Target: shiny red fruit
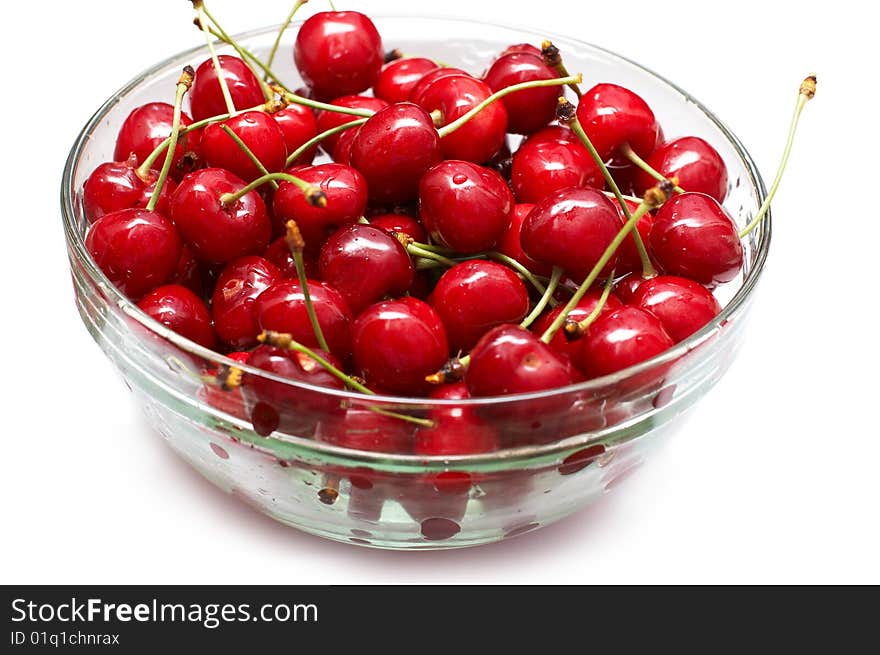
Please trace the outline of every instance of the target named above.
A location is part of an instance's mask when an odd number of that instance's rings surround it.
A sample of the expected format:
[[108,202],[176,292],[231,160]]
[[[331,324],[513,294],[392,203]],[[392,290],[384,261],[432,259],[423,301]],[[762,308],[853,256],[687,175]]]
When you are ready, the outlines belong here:
[[138,303],[138,307],[153,319],[179,334],[211,350],[216,347],[216,338],[210,313],[203,300],[186,287],[171,284],[158,287],[142,298]]
[[496,249],[500,252],[517,261],[534,274],[548,276],[552,273],[552,266],[538,262],[530,257],[522,250],[521,239],[521,231],[524,220],[534,207],[534,204],[520,203],[515,205],[509,228],[505,232]]
[[253,310],[258,296],[269,287],[282,279],[282,272],[273,264],[260,256],[247,256],[231,261],[220,273],[212,296],[211,309],[216,332],[221,341],[233,348],[248,348],[257,345],[257,337],[259,330],[255,320]]
[[[291,104],[285,108],[272,114],[272,117],[281,129],[284,139],[288,157],[307,142],[316,136],[318,132],[315,114],[312,109],[303,105]],[[301,155],[290,165],[307,165],[311,164],[317,152],[317,146],[312,146]]]
[[[557,100],[561,93],[560,87],[538,87],[513,93],[501,99],[507,111],[508,117],[508,132],[519,134],[530,134],[542,128],[555,118]],[[545,64],[542,56],[528,53],[519,52],[504,55],[494,62],[484,77],[484,81],[496,92],[511,85],[540,80],[549,80],[558,78],[557,72]]]
[[[119,131],[114,151],[114,161],[127,162],[134,153],[137,165],[145,161],[154,150],[158,146],[170,136],[173,122],[173,105],[161,102],[154,102],[138,107],[128,115]],[[180,137],[176,146],[171,171],[176,176],[185,153],[189,151],[199,154],[201,131],[197,130]],[[189,126],[194,121],[183,112],[180,123],[182,127]],[[156,168],[161,168],[165,152],[157,160]]]
[[[136,172],[137,165],[135,158],[131,158],[126,162],[107,162],[100,165],[91,173],[84,183],[82,201],[84,214],[88,222],[92,223],[105,214],[124,209],[135,208],[145,208],[151,199],[159,175],[158,171],[150,170],[144,180]],[[172,179],[167,178],[162,188],[155,210],[162,214],[167,214],[170,198],[176,186]]]
[[641,158],[648,157],[657,145],[659,137],[659,126],[651,109],[641,97],[628,89],[614,84],[602,83],[595,86],[585,93],[578,104],[577,117],[585,132],[602,158],[607,161],[613,157],[621,146],[628,143]]
[[[667,178],[677,177],[679,186],[687,191],[704,193],[721,203],[727,195],[728,175],[725,163],[717,151],[703,139],[696,137],[681,137],[659,145],[646,160],[649,165]],[[638,170],[634,177],[634,187],[637,195],[642,196],[647,189],[656,185],[656,180],[644,171]]]
[[[271,242],[262,255],[267,260],[280,270],[284,278],[292,279],[297,277],[295,261],[285,237],[281,236]],[[307,278],[319,278],[319,273],[317,258],[317,253],[309,252],[304,252],[303,257],[304,268]]]
[[407,101],[420,105],[420,98],[425,89],[435,81],[444,77],[462,75],[472,77],[469,73],[461,69],[452,67],[441,67],[427,73],[418,80],[411,90]]
[[601,317],[589,327],[587,332],[580,340],[582,346],[579,361],[579,368],[592,378],[604,376],[624,369],[647,360],[671,348],[675,343],[664,329],[660,321],[652,314],[638,307],[625,306]]
[[[193,84],[188,95],[192,114],[196,121],[228,113],[228,109],[225,101],[212,58],[201,63],[197,69]],[[257,78],[251,69],[240,58],[229,55],[219,55],[218,58],[224,79],[236,110],[243,110],[258,106],[266,101]]]
[[402,233],[410,237],[415,241],[419,243],[426,243],[427,239],[427,235],[424,229],[417,219],[405,214],[389,213],[369,217],[370,224],[390,232]]
[[677,344],[692,335],[710,322],[720,311],[720,305],[711,292],[701,285],[686,278],[666,275],[662,275],[646,281],[640,285],[634,296],[632,304],[650,312],[659,319],[665,330]]
[[[632,231],[618,248],[618,262],[615,269],[616,275],[632,272],[637,272],[641,273],[643,268],[634,236]],[[650,213],[646,213],[637,221],[636,228],[647,250],[650,231],[653,225],[654,218]],[[612,202],[619,212],[621,222],[625,222],[626,217],[617,200],[613,198]],[[635,212],[639,204],[624,198],[631,215]]]
[[[320,423],[315,439],[337,446],[358,450],[402,454],[412,452],[415,425],[410,422],[377,413],[366,408],[350,408],[342,414],[335,414]],[[369,479],[368,475],[363,479]]]
[[[357,95],[349,95],[334,99],[329,104],[351,109],[362,109],[375,113],[386,107],[388,103],[379,98]],[[354,115],[331,111],[320,111],[317,116],[317,132],[322,133],[331,129],[360,119],[361,117]],[[343,135],[349,135],[351,130],[347,129],[342,132],[334,134],[324,138],[321,145],[325,152],[332,153],[337,144]]]
[[269,114],[254,111],[241,114],[220,123],[213,123],[205,127],[202,139],[202,150],[208,166],[225,169],[247,181],[252,181],[261,176],[262,172],[252,161],[245,151],[226,133],[222,126],[227,125],[244,143],[269,172],[278,172],[284,169],[287,152],[283,130]]
[[426,74],[438,69],[438,65],[432,60],[424,58],[402,58],[390,62],[384,66],[374,87],[374,95],[389,103],[406,102],[409,98],[411,92],[415,86]]
[[[569,319],[576,321],[583,321],[595,310],[602,294],[602,289],[590,289],[568,315]],[[569,341],[565,336],[564,331],[560,327],[548,345],[558,352],[567,356],[576,366],[579,362],[578,354],[581,347],[580,340]],[[532,332],[540,337],[545,332],[564,309],[565,305],[561,302],[558,306],[540,316],[531,327]],[[599,316],[609,313],[623,306],[621,302],[614,294],[610,294],[600,312]]]

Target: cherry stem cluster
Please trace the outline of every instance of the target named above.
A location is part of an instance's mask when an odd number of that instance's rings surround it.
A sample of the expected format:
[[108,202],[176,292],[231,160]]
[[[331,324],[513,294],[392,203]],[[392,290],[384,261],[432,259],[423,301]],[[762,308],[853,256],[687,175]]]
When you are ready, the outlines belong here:
[[273,180],[279,180],[292,183],[302,190],[309,204],[320,207],[325,207],[327,204],[327,198],[323,191],[317,186],[309,183],[295,176],[281,172],[275,172],[266,174],[251,182],[235,193],[226,193],[221,195],[219,199],[224,206],[230,206],[239,200],[240,198],[262,185]]
[[358,127],[366,122],[369,118],[362,118],[336,126],[318,134],[304,143],[288,156],[286,162],[286,166],[292,165],[301,155],[327,138],[333,135],[344,131],[350,128]]

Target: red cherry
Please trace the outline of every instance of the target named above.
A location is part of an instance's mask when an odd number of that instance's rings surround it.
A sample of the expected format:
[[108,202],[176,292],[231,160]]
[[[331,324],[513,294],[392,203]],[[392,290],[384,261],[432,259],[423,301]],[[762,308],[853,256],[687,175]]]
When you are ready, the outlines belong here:
[[[678,177],[680,188],[693,192],[704,193],[711,196],[720,203],[726,198],[728,179],[727,170],[723,160],[717,151],[703,139],[696,137],[682,137],[660,144],[646,160],[649,165],[666,178]],[[656,180],[644,171],[638,170],[634,182],[636,195],[642,196],[646,190],[656,185]]]
[[212,298],[211,309],[217,334],[221,341],[234,348],[248,348],[256,345],[259,332],[253,313],[257,297],[265,290],[282,279],[282,272],[270,262],[260,256],[248,256],[232,260],[223,270],[218,277]]
[[496,171],[461,160],[446,160],[434,166],[422,177],[419,187],[419,210],[424,225],[436,240],[462,253],[473,253],[493,248],[501,239],[511,222],[514,203],[513,195],[505,181]]
[[190,248],[184,244],[181,249],[181,254],[174,272],[168,281],[169,283],[176,284],[187,287],[199,296],[205,295],[205,283],[202,271],[198,261],[192,253]]
[[[590,289],[568,315],[569,320],[582,321],[594,311],[602,294],[602,289]],[[548,345],[554,350],[567,356],[573,363],[578,364],[578,356],[581,346],[580,340],[570,341],[566,338],[562,329],[559,329]],[[542,335],[562,312],[565,306],[561,304],[555,308],[541,315],[532,326],[531,330],[538,336]],[[623,306],[620,300],[611,293],[600,311],[599,316],[609,313]]]
[[350,129],[342,132],[331,153],[331,157],[334,162],[348,166],[351,165],[351,153],[353,144],[360,130],[359,126],[358,128]]
[[359,171],[351,167],[334,163],[329,163],[305,167],[300,167],[289,172],[308,183],[318,186],[328,199],[326,207],[313,206],[308,201],[299,187],[289,182],[282,182],[273,195],[273,212],[276,230],[283,232],[284,225],[290,220],[295,220],[305,241],[305,247],[308,252],[317,253],[328,236],[337,230],[340,226],[357,221],[363,215],[367,205],[367,183]]
[[[200,64],[196,71],[194,81],[189,93],[191,111],[195,120],[199,121],[214,116],[226,114],[228,110],[212,59],[207,59]],[[244,61],[237,57],[228,55],[218,55],[221,70],[232,100],[237,110],[247,109],[264,103],[265,98],[257,78]]]
[[512,159],[511,182],[514,193],[519,202],[530,203],[537,203],[554,191],[573,186],[602,188],[604,184],[601,172],[587,150],[578,142],[574,141],[570,129],[558,126],[549,126],[535,133],[522,143]]
[[396,296],[405,293],[413,281],[414,269],[409,255],[399,241],[381,228],[362,224],[352,224],[341,228],[327,239],[321,250],[319,261],[321,278],[339,291],[355,314],[386,295]]
[[644,158],[651,154],[658,142],[659,126],[651,109],[641,97],[628,89],[614,84],[601,83],[595,86],[582,96],[577,109],[577,118],[590,140],[604,160],[609,160],[621,146],[628,143],[637,154]]
[[139,298],[152,289],[168,281],[175,270],[181,255],[182,243],[180,235],[172,222],[156,212],[149,212],[143,209],[127,209],[106,214],[91,225],[84,244],[97,265],[112,283],[126,296],[133,299]]
[[[404,454],[412,452],[414,424],[410,422],[380,414],[365,408],[350,408],[343,414],[332,415],[321,423],[316,434],[316,439],[336,446],[367,451]],[[365,480],[371,480],[369,474],[359,476]]]
[[581,347],[579,368],[592,378],[604,376],[624,369],[647,360],[667,350],[675,344],[664,329],[660,321],[652,314],[638,307],[632,306],[624,306],[599,318],[588,328],[587,333],[580,339]]
[[[262,256],[280,270],[284,278],[292,279],[297,277],[296,265],[288,243],[285,237],[281,236],[271,242]],[[303,254],[303,262],[307,278],[319,278],[319,271],[317,259],[317,253],[307,252]]]
[[411,297],[406,297],[396,300],[379,302],[369,307],[358,316],[352,327],[352,340],[356,370],[371,384],[375,384],[393,393],[414,395],[427,391],[430,385],[425,381],[425,377],[439,370],[447,360],[449,352],[444,326],[435,311],[427,303]]
[[[347,108],[368,110],[375,113],[386,107],[388,103],[381,99],[367,96],[351,95],[337,98],[329,103],[333,105]],[[325,110],[318,113],[317,120],[317,132],[322,133],[336,127],[358,120],[358,116]],[[331,154],[343,135],[347,135],[353,131],[349,129],[339,133],[325,137],[321,143],[324,150]]]
[[688,278],[705,285],[727,282],[735,278],[743,264],[743,249],[735,224],[718,202],[708,195],[690,192],[674,196],[657,211],[650,234],[650,251],[664,273]]
[[531,44],[525,43],[509,45],[499,56],[499,58],[503,57],[506,55],[516,53],[524,53],[542,57],[542,53],[541,49]]
[[[567,188],[549,195],[537,205],[524,220],[521,233],[521,241],[524,252],[536,260],[561,267],[574,278],[580,280],[586,277],[601,257],[604,251],[620,230],[622,226],[617,207],[602,193],[593,189]],[[609,261],[604,270],[607,274],[613,268],[617,259],[616,253]]]
[[[173,105],[155,101],[137,108],[128,115],[119,131],[114,151],[114,160],[120,162],[128,162],[133,153],[135,157],[135,165],[142,163],[157,147],[170,136],[173,122]],[[180,137],[176,146],[171,171],[175,172],[179,169],[184,155],[187,151],[200,152],[201,131],[197,130]],[[182,127],[189,126],[194,121],[187,115],[182,112],[180,122]],[[157,165],[161,167],[163,153]]]
[[[258,296],[252,313],[259,329],[288,333],[297,341],[308,347],[317,347],[318,343],[308,316],[302,288],[298,281],[291,280],[275,283]],[[351,327],[352,315],[342,295],[328,284],[314,280],[307,280],[310,297],[318,321],[331,352],[340,360],[346,360],[351,352]]]
[[197,258],[207,262],[222,264],[241,256],[261,253],[267,247],[271,234],[271,227],[263,199],[254,191],[249,192],[227,207],[219,199],[226,193],[236,193],[245,187],[244,181],[224,169],[208,168],[188,174],[181,182],[172,196],[171,205],[171,217]]
[[374,95],[390,103],[404,102],[408,100],[411,92],[414,87],[426,74],[438,69],[438,65],[434,61],[424,58],[402,58],[390,62],[384,66],[374,87]]
[[[642,264],[634,238],[631,234],[622,242],[618,250],[618,262],[615,269],[616,274],[620,274],[632,272],[642,272]],[[650,213],[645,213],[637,222],[636,227],[644,244],[647,244],[654,219]],[[624,199],[632,215],[640,204]],[[626,217],[620,205],[616,200],[612,200],[619,213],[621,221],[625,221]]]
[[552,266],[540,263],[526,255],[522,249],[521,240],[521,229],[524,220],[534,207],[534,204],[521,203],[515,205],[510,226],[505,232],[497,247],[498,251],[517,261],[530,271],[538,275],[549,276],[552,272]]
[[347,11],[338,12],[332,11],[315,14],[304,22],[297,35],[294,50],[295,63],[303,79],[318,99],[325,99],[359,93],[371,87],[376,81],[384,61],[384,54],[381,38],[372,21],[365,15],[357,12]]
[[[107,162],[100,165],[92,172],[83,185],[83,211],[87,221],[92,223],[105,214],[124,209],[135,208],[145,208],[152,196],[159,173],[153,170],[149,171],[146,179],[141,179],[136,172],[136,161],[134,157],[125,162]],[[169,177],[163,185],[155,210],[163,215],[167,213],[171,195],[176,185]]]
[[[197,397],[202,401],[221,411],[234,416],[245,418],[243,399],[240,388],[226,389],[216,385],[207,384],[197,391]],[[227,357],[239,363],[247,363],[251,353],[246,351],[228,352]],[[203,371],[204,375],[216,379],[220,369],[214,365]]]
[[428,169],[441,160],[439,136],[429,115],[419,107],[410,103],[399,103],[385,108],[373,116],[362,126],[353,142],[351,152],[351,164],[363,174],[367,181],[370,198],[383,204],[401,204],[415,199],[418,194],[419,181]]
[[638,289],[645,280],[640,273],[633,272],[623,277],[615,283],[613,290],[614,295],[624,304],[633,304],[633,299]]
[[203,301],[189,289],[180,285],[171,284],[158,287],[142,298],[138,303],[138,307],[152,318],[177,333],[211,350],[216,347],[216,337],[212,324],[210,312]]
[[677,344],[699,330],[720,312],[720,305],[711,292],[699,284],[686,278],[662,275],[646,281],[640,285],[633,299],[632,304],[650,312],[659,319],[665,330]]
[[261,176],[261,172],[248,156],[221,127],[224,123],[239,137],[269,172],[277,172],[284,169],[287,152],[283,131],[271,116],[262,112],[253,111],[238,115],[221,123],[213,123],[204,128],[202,147],[207,165],[225,169],[247,181],[251,181]]
[[491,261],[474,260],[460,263],[446,271],[438,282],[432,294],[430,302],[442,321],[446,330],[451,351],[468,351],[489,328],[506,323],[517,323],[525,317],[530,307],[528,291],[522,281],[511,269]]
[[415,241],[419,243],[426,243],[427,239],[427,235],[421,224],[414,218],[405,214],[389,213],[370,217],[370,224],[390,232],[402,233],[410,237]]
[[[310,108],[300,104],[290,104],[285,108],[272,114],[272,117],[281,129],[288,156],[318,134],[317,122],[314,111]],[[317,152],[317,145],[306,151],[295,160],[291,165],[307,165],[311,164]]]
[[[555,87],[538,87],[516,92],[501,98],[508,113],[508,131],[517,134],[531,134],[547,124],[554,119],[560,90]],[[556,79],[558,75],[553,69],[547,66],[541,56],[528,53],[519,52],[506,54],[495,61],[485,75],[484,80],[494,92],[515,84],[532,81]]]
[[441,67],[427,73],[420,78],[412,88],[408,97],[408,101],[416,104],[420,104],[420,98],[425,89],[435,81],[444,77],[460,75],[471,77],[471,75],[462,69],[450,67]]

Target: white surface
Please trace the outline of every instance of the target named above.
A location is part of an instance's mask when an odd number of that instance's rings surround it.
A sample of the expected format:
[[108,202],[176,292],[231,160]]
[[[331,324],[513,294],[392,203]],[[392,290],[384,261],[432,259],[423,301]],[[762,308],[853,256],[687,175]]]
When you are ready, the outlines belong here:
[[[284,528],[232,500],[192,473],[145,427],[124,386],[87,333],[75,312],[57,201],[62,163],[81,125],[104,99],[145,66],[198,42],[186,2],[20,3],[4,41],[3,140],[4,299],[1,323],[4,363],[0,582],[202,583],[855,582],[879,582],[880,431],[870,415],[877,404],[878,345],[876,255],[879,233],[876,207],[877,95],[873,25],[879,16],[871,4],[851,1],[788,3],[742,1],[722,5],[686,0],[667,5],[643,1],[518,3],[447,0],[433,5],[432,13],[491,18],[578,36],[644,63],[694,93],[732,127],[770,179],[775,169],[799,82],[807,71],[819,73],[819,95],[806,109],[798,143],[776,204],[773,248],[742,355],[724,380],[705,398],[656,457],[601,503],[559,524],[500,545],[445,553],[387,553],[337,545]],[[208,1],[215,16],[235,31],[282,21],[288,3]],[[413,2],[336,0],[339,7],[405,12],[425,5]],[[312,0],[306,10],[324,9],[323,0]]]

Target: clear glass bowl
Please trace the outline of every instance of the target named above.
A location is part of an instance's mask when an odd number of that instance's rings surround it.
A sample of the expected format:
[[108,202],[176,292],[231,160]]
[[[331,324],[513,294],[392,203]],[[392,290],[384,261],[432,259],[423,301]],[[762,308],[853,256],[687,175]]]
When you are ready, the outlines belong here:
[[[727,370],[740,343],[752,295],[766,257],[770,238],[770,216],[745,242],[745,266],[741,278],[718,291],[724,310],[705,328],[661,356],[612,376],[544,393],[463,401],[435,401],[362,395],[298,385],[245,366],[246,374],[273,382],[284,392],[269,405],[282,422],[269,436],[257,434],[250,419],[254,403],[237,393],[225,393],[200,379],[203,369],[234,363],[175,334],[146,316],[108,281],[89,256],[83,240],[87,225],[81,206],[82,182],[99,163],[111,160],[117,130],[131,109],[147,102],[170,99],[181,66],[198,64],[208,55],[203,47],[179,54],[146,71],[109,99],[85,126],[72,149],[63,174],[61,203],[77,306],[84,323],[134,393],[151,423],[175,451],[214,484],[282,523],[329,539],[381,548],[430,549],[472,546],[519,535],[553,522],[599,498],[639,464],[677,416],[694,404]],[[746,224],[764,198],[764,188],[753,161],[734,135],[693,97],[648,70],[617,55],[573,39],[529,30],[447,18],[379,17],[374,19],[386,45],[480,73],[495,54],[514,42],[538,43],[549,36],[561,48],[570,71],[584,71],[586,85],[608,80],[636,90],[651,105],[668,136],[695,135],[707,139],[718,150],[728,166],[730,186],[724,206],[740,225]],[[324,441],[344,408],[380,407],[418,417],[445,406],[462,404],[499,428],[506,448],[483,455],[427,458],[411,454],[368,452],[336,447]],[[277,29],[268,28],[240,35],[241,43],[259,54],[267,54]],[[277,58],[290,89],[301,84],[287,57]]]

